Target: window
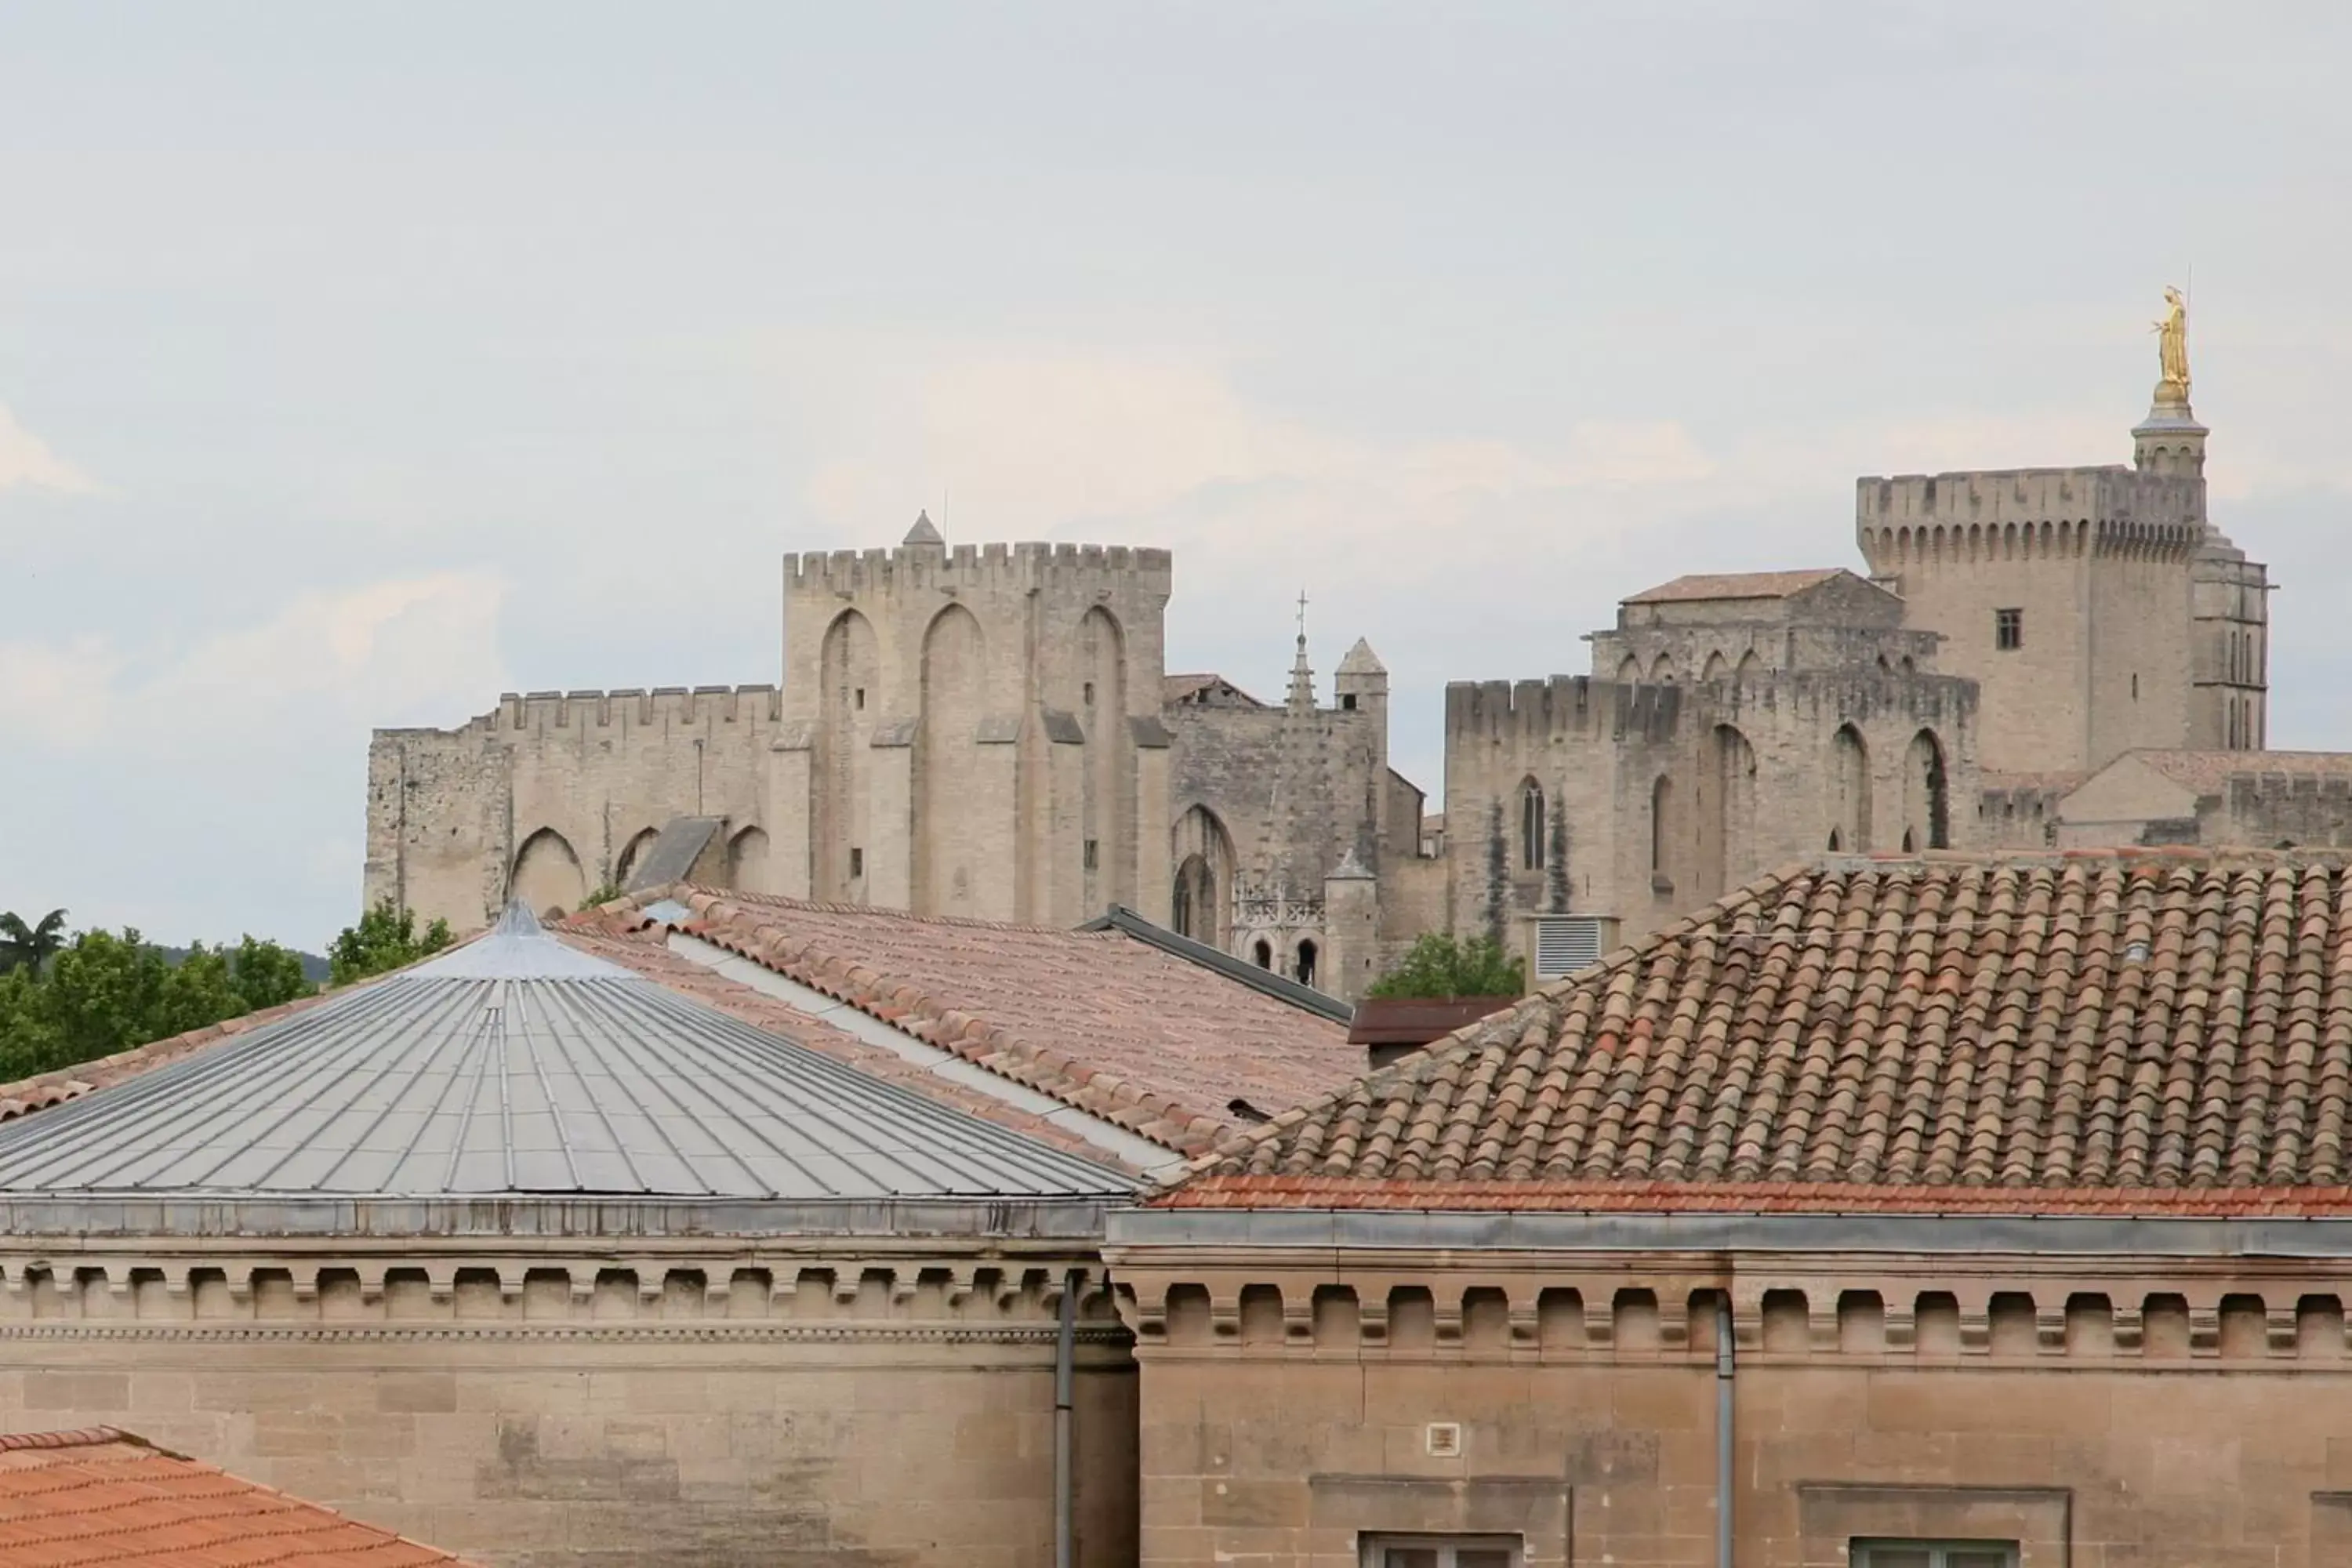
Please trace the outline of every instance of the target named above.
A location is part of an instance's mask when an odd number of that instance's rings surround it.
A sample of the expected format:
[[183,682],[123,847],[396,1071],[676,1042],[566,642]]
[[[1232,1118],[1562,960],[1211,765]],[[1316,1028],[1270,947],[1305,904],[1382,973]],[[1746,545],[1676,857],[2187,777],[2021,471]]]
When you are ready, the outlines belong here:
[[1420,1535],[1368,1536],[1362,1541],[1362,1568],[1517,1568],[1521,1560],[1521,1541],[1516,1537]]
[[1300,984],[1310,986],[1315,984],[1318,954],[1315,943],[1310,941],[1301,941],[1297,948],[1295,960],[1295,977]]
[[1343,710],[1355,710],[1358,705],[1356,694],[1349,693],[1341,695],[1340,704]]
[[1530,778],[1522,784],[1520,804],[1521,861],[1524,870],[1542,869],[1546,862],[1546,816],[1544,795],[1539,785]]
[[1253,959],[1259,968],[1270,970],[1273,966],[1273,956],[1270,942],[1261,939],[1255,945],[1253,952]]
[[849,853],[849,875],[853,878],[862,877],[864,868],[863,848],[852,847]]
[[1098,868],[1098,840],[1090,838],[1084,841],[1083,858],[1084,870],[1093,871]]
[[2013,1542],[1949,1542],[1858,1541],[1853,1543],[1851,1557],[1852,1568],[2018,1568],[2018,1545]]
[[856,710],[862,710],[866,705],[866,689],[857,687],[854,691],[854,705]]
[[1996,609],[1996,647],[2001,650],[2015,650],[2022,647],[2021,623],[2022,612],[2021,608]]
[[1096,688],[1093,682],[1089,681],[1083,684],[1082,694],[1083,705],[1092,708],[1096,700]]

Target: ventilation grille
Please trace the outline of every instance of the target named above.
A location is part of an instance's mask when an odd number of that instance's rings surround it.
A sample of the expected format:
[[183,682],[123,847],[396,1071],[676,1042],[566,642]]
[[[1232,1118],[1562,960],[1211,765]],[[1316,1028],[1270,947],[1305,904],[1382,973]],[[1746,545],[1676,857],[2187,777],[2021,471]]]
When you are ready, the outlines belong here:
[[1604,936],[1602,917],[1588,915],[1556,915],[1538,917],[1535,922],[1535,979],[1549,980],[1570,975],[1597,963],[1602,953]]

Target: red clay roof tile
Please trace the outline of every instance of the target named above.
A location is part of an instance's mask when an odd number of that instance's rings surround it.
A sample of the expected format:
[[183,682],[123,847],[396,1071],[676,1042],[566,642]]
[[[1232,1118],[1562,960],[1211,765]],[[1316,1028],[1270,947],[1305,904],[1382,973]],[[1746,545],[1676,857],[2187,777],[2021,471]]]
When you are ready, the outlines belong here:
[[225,1568],[407,1568],[413,1564],[463,1564],[456,1557],[161,1449],[110,1427],[67,1432],[0,1435],[0,1568],[65,1568],[100,1563],[140,1568],[202,1563]]
[[2339,853],[2131,850],[2004,859],[1846,860],[1778,873],[1310,1108],[1234,1136],[1160,1203],[1322,1206],[1426,1201],[1444,1183],[1470,1207],[1580,1208],[1619,1200],[1645,1184],[1644,1205],[1712,1208],[1764,1205],[2175,1212],[2210,1203],[2234,1213],[2342,1208],[2352,1165],[2352,872]]

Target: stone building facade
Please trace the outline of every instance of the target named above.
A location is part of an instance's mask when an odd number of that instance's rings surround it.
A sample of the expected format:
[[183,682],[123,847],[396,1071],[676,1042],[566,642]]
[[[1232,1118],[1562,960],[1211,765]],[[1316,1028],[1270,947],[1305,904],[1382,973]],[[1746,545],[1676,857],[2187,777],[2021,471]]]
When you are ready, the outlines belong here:
[[1286,1568],[1718,1563],[1721,1530],[1739,1568],[2323,1568],[2352,1553],[2352,1459],[2334,1403],[2352,1378],[2352,1213],[2338,1131],[2352,1056],[2341,856],[2169,853],[2010,859],[1833,858],[1750,885],[1576,978],[1373,1075],[1336,1098],[1243,1131],[1183,1183],[1114,1216],[1106,1255],[1137,1342],[1143,1564],[1246,1561]]
[[[1616,626],[1591,634],[1590,675],[1448,686],[1441,832],[1424,826],[1422,791],[1390,768],[1388,672],[1359,640],[1320,700],[1302,635],[1284,700],[1265,703],[1218,675],[1168,675],[1163,652],[1173,564],[1165,551],[1026,544],[950,548],[925,518],[897,550],[786,558],[782,685],[512,696],[461,729],[380,731],[370,753],[367,895],[478,926],[515,892],[540,908],[572,908],[590,889],[645,876],[667,825],[702,824],[691,860],[659,871],[762,893],[986,918],[1075,925],[1115,904],[1350,999],[1423,931],[1493,934],[1516,946],[1569,916],[1616,939],[1655,929],[1768,867],[1808,853],[2037,847],[2105,833],[2068,795],[2127,753],[2259,753],[2267,740],[2267,574],[2211,522],[2203,472],[2207,431],[2169,379],[2135,428],[2130,464],[1865,478],[1857,482],[1854,536],[1864,568],[1687,576],[1623,600]],[[2260,831],[2253,843],[2333,841],[2334,829],[2202,813],[2200,833]]]
[[[1590,915],[1612,936],[1638,936],[1774,865],[1820,852],[2030,847],[2066,842],[2118,843],[2068,800],[2095,773],[2135,752],[2259,752],[2266,738],[2268,575],[2210,522],[2203,472],[2206,436],[2180,387],[2162,384],[2126,465],[1866,478],[1857,481],[1856,539],[1868,577],[1838,569],[1684,577],[1624,600],[1615,627],[1592,634],[1591,676],[1448,686],[1445,808],[1449,925],[1520,943],[1543,915]],[[2273,830],[2205,813],[2206,843],[2336,842],[2323,829]]]
[[1172,566],[1164,550],[1034,544],[949,547],[925,517],[897,550],[784,557],[782,685],[506,695],[496,710],[455,730],[382,730],[371,743],[365,894],[470,930],[516,896],[542,911],[572,910],[593,889],[645,876],[666,826],[683,820],[709,825],[691,875],[748,892],[986,919],[1073,926],[1117,905],[1343,996],[1353,994],[1394,952],[1442,919],[1443,876],[1419,839],[1422,793],[1388,766],[1387,671],[1360,639],[1337,670],[1328,707],[1318,702],[1302,630],[1286,701],[1266,706],[1219,677],[1167,677],[1163,631]]

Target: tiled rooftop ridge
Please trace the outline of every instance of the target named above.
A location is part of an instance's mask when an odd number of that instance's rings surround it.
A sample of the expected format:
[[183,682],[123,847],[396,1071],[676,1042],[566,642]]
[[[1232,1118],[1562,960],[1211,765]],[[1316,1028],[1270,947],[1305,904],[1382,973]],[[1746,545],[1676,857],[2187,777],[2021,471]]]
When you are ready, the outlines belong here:
[[1777,871],[1499,1014],[1323,1100],[1230,1137],[1163,1203],[1282,1206],[1428,1206],[1434,1183],[1517,1191],[1519,1207],[1563,1202],[1559,1183],[1601,1193],[1648,1185],[1647,1203],[1768,1187],[1818,1189],[1850,1206],[1867,1194],[2005,1191],[2013,1209],[2026,1194],[2097,1194],[2109,1209],[2132,1193],[2248,1200],[2259,1190],[2333,1190],[2352,1178],[2352,872],[2340,851],[2130,850],[2004,857],[1837,858]]
[[[603,907],[592,918],[626,927],[649,923],[646,910],[667,897],[693,911],[679,929],[1061,1103],[1076,1107],[1184,1155],[1203,1155],[1235,1124],[1230,1101],[1263,1091],[1234,1083],[1205,1088],[1218,1074],[1213,1065],[1188,1064],[1151,1051],[1145,1036],[1170,1024],[1166,1018],[1134,1018],[1124,1040],[1114,1018],[1088,1032],[1101,1042],[1084,1058],[1038,1038],[1032,1020],[987,1016],[983,1003],[941,993],[919,974],[885,974],[872,953],[853,952],[854,936],[828,944],[823,934],[793,928],[795,916],[850,918],[873,931],[1003,935],[1066,954],[1098,947],[1106,973],[1114,965],[1151,966],[1195,995],[1253,1013],[1254,1027],[1276,1035],[1294,1060],[1273,1056],[1252,1065],[1286,1086],[1275,1104],[1289,1105],[1339,1080],[1359,1059],[1345,1047],[1345,1028],[1252,994],[1233,982],[1165,956],[1114,931],[1094,932],[678,887],[642,891]],[[1187,1066],[1199,1068],[1183,1088],[1174,1086]]]

